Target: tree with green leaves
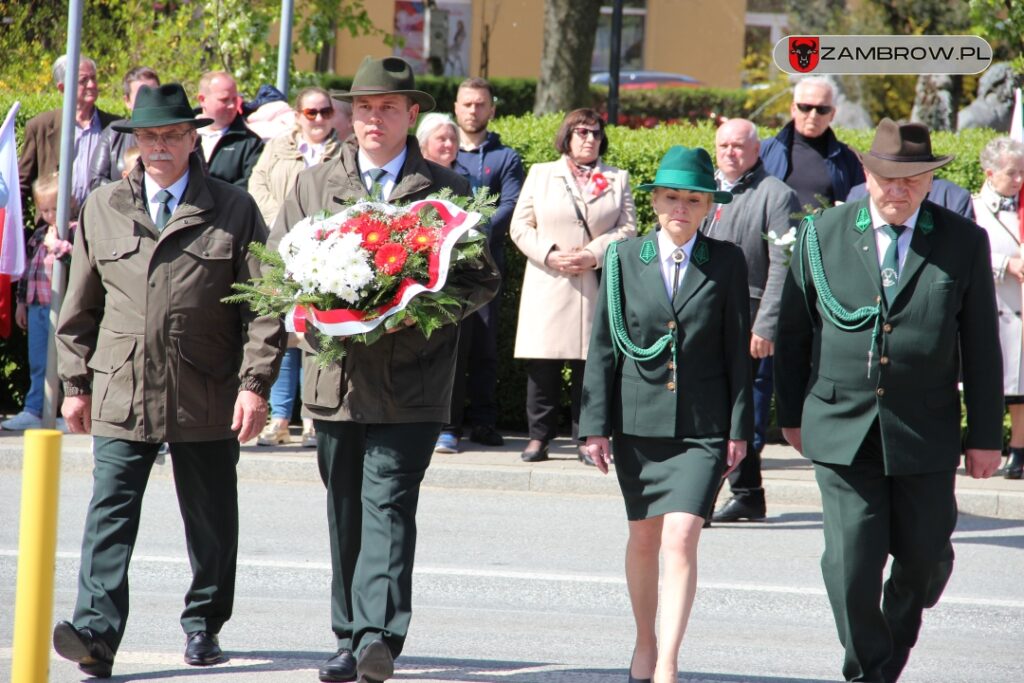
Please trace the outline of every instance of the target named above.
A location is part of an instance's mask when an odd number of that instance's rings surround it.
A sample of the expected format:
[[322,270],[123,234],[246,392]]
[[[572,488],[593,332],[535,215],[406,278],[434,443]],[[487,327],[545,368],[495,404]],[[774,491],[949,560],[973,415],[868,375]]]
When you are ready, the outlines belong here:
[[589,76],[602,0],[545,0],[544,17],[544,35],[540,74],[537,85],[534,111],[537,115],[559,111],[567,111],[588,105],[590,101],[589,86]]

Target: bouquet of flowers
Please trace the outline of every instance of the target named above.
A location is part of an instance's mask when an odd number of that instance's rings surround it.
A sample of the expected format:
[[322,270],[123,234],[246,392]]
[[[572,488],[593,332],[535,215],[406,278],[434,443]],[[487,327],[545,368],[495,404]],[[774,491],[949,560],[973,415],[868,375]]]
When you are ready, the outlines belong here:
[[238,293],[224,299],[228,303],[246,303],[259,315],[284,315],[287,329],[301,334],[312,331],[320,363],[325,365],[344,357],[347,342],[371,344],[387,332],[414,322],[427,337],[441,325],[456,321],[464,301],[444,290],[452,268],[483,260],[486,236],[473,227],[493,213],[495,199],[483,190],[470,200],[445,193],[404,206],[362,201],[330,216],[326,212],[300,220],[283,238],[276,252],[256,242],[250,248],[267,267],[262,276],[235,287]]
[[787,232],[780,236],[774,231],[769,231],[763,238],[777,246],[782,247],[786,257],[785,264],[789,266],[797,236],[797,227],[791,227]]

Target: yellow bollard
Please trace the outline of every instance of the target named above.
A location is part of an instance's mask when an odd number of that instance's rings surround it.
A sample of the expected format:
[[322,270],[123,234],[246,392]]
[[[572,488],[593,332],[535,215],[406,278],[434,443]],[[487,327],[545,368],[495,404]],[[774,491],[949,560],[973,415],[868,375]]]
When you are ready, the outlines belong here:
[[60,464],[61,432],[56,430],[27,430],[25,436],[14,637],[12,683],[37,683],[47,680],[52,622]]

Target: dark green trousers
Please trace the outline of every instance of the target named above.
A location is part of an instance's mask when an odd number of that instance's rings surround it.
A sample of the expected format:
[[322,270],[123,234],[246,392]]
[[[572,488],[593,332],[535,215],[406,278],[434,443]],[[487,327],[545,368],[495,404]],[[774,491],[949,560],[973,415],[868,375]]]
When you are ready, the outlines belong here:
[[[84,528],[78,596],[73,622],[76,627],[89,627],[116,651],[122,639],[129,610],[128,569],[138,532],[143,495],[160,444],[94,436],[94,486]],[[216,634],[232,614],[238,540],[237,467],[240,446],[235,439],[171,444],[171,461],[193,577],[180,620],[185,634],[203,630]]]
[[[850,466],[815,463],[815,472],[823,503],[825,550],[820,564],[840,639],[845,649],[843,673],[847,681],[882,682],[881,667],[888,660],[894,645],[910,648],[916,643],[924,609],[936,605],[952,572],[953,551],[950,539],[957,521],[953,471],[906,476],[885,476],[879,428],[875,423]],[[881,579],[889,554],[893,557],[889,578],[883,586]]]
[[332,569],[332,626],[339,648],[348,648],[358,653],[371,639],[382,637],[396,657],[402,650],[411,618],[412,573],[416,541],[416,514],[420,486],[442,427],[442,423],[366,424],[315,420],[320,475],[326,486]]

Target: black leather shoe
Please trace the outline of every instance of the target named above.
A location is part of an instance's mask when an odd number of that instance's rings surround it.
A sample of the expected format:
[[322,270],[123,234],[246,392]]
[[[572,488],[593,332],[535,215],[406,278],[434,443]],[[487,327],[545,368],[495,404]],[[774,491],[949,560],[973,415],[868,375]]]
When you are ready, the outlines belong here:
[[219,644],[218,636],[205,631],[198,631],[188,635],[184,656],[185,663],[194,666],[207,666],[216,664],[225,660]]
[[1021,479],[1024,474],[1024,449],[1011,448],[1004,474],[1004,477],[1008,479]]
[[524,450],[521,455],[521,460],[529,463],[545,461],[549,459],[549,453],[547,443],[537,450]]
[[107,678],[111,676],[114,657],[112,649],[89,628],[77,628],[68,621],[61,621],[55,627],[53,633],[53,642],[54,648],[58,655],[71,661],[77,662],[80,670],[90,676],[98,678]]
[[712,526],[712,521],[710,517],[704,519],[702,526],[703,529],[711,528]]
[[504,438],[495,430],[493,426],[485,425],[478,425],[473,427],[470,433],[470,441],[484,445],[495,447],[504,445]]
[[359,683],[382,683],[392,677],[394,673],[394,659],[389,647],[382,639],[372,641],[364,647],[358,659],[357,670]]
[[734,496],[713,514],[712,520],[715,522],[734,522],[743,520],[756,521],[761,521],[765,519],[766,515],[766,510],[763,503],[759,506],[744,501]]
[[910,648],[894,644],[891,656],[881,668],[882,678],[885,683],[896,683],[905,667],[909,657]]
[[343,648],[338,650],[336,654],[326,661],[318,670],[319,680],[325,682],[340,683],[355,681],[357,677],[357,667],[356,660],[351,650]]
[[580,445],[578,448],[578,460],[585,465],[597,467],[595,463],[591,457],[585,445]]

